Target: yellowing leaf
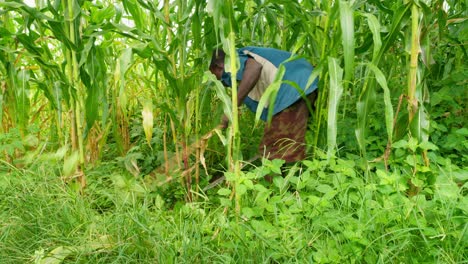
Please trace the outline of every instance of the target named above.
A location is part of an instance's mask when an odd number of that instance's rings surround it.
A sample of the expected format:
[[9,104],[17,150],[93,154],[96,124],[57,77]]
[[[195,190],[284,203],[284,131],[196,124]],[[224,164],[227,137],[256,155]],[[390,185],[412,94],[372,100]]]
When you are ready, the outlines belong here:
[[62,263],[65,259],[65,258],[69,256],[73,251],[68,247],[59,246],[53,250],[43,258],[39,260],[36,260],[36,263],[41,264],[58,264]]
[[143,122],[143,126],[147,142],[150,147],[151,147],[151,142],[153,130],[153,106],[151,102],[146,102],[143,107],[142,114]]
[[74,151],[69,157],[65,158],[63,169],[63,173],[65,177],[70,177],[76,171],[78,164],[79,160],[79,156],[78,151]]

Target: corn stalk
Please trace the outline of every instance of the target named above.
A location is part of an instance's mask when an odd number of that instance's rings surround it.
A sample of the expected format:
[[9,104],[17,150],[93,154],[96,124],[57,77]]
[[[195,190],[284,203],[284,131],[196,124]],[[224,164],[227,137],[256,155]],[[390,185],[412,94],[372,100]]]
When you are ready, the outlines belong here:
[[[80,81],[77,51],[69,47],[64,50],[66,61],[66,73],[69,83],[69,94],[71,94],[69,105],[70,109],[71,130],[70,134],[71,138],[73,152],[78,152],[79,164],[76,169],[76,174],[82,190],[86,185],[86,178],[83,170],[85,165],[83,132],[84,128],[83,123],[83,117],[84,99],[86,95],[83,86]],[[80,37],[81,25],[80,17],[81,7],[79,6],[77,1],[72,0],[62,1],[62,6],[64,14],[64,25],[65,37],[70,41],[70,45],[74,45],[78,44],[78,38]]]
[[413,3],[411,7],[411,49],[409,69],[408,78],[408,91],[407,89],[408,97],[408,103],[409,122],[411,123],[414,117],[418,110],[418,100],[416,96],[417,84],[418,57],[419,53],[419,17],[419,12],[418,8],[417,3]]

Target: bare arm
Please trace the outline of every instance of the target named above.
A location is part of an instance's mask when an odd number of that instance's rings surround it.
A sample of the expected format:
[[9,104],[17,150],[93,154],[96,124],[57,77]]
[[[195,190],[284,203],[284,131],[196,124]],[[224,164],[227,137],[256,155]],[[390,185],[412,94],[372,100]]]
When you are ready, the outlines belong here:
[[260,77],[262,69],[262,65],[253,59],[252,58],[248,58],[245,64],[245,67],[242,79],[239,84],[238,93],[238,107],[242,104],[244,100],[253,88],[257,83]]
[[[238,99],[238,107],[242,104],[244,100],[253,88],[257,83],[260,77],[263,66],[252,58],[248,58],[245,64],[245,67],[242,79],[239,84],[237,97]],[[227,116],[223,116],[220,126],[222,128],[226,128],[228,124],[228,120]]]

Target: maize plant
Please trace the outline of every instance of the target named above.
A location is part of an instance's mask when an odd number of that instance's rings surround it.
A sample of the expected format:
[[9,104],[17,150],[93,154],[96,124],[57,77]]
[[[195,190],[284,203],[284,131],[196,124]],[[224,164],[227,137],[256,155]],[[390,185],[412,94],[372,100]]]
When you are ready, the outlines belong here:
[[[180,178],[190,200],[200,181],[200,164],[205,163],[204,148],[190,148],[216,126],[224,108],[233,124],[226,134],[226,146],[215,152],[225,156],[228,169],[238,176],[243,158],[243,142],[248,136],[241,123],[237,107],[236,86],[228,93],[217,88],[207,70],[212,49],[223,46],[231,58],[230,69],[235,72],[238,67],[235,52],[236,48],[249,45],[271,47],[290,51],[307,59],[316,69],[310,77],[311,81],[319,77],[319,96],[310,126],[308,141],[311,158],[319,148],[326,150],[328,158],[341,155],[347,149],[356,149],[369,170],[368,161],[382,158],[388,167],[393,143],[403,138],[412,138],[425,145],[431,137],[431,95],[455,72],[466,67],[466,2],[454,0],[331,1],[327,0],[313,1],[250,0],[234,1],[171,0],[157,1],[142,0],[98,1],[68,0],[63,1],[0,1],[0,131],[3,135],[1,153],[4,160],[13,165],[25,162],[21,159],[29,149],[66,150],[62,155],[64,176],[78,179],[82,188],[86,185],[85,171],[101,159],[104,151],[111,152],[117,157],[126,157],[126,168],[135,175],[142,174],[141,155],[128,156],[130,152],[147,145],[152,157],[147,166],[154,168],[160,165],[167,181]],[[145,141],[135,141],[135,124],[140,124]],[[374,144],[374,137],[386,139]],[[424,161],[428,163],[427,153],[423,150]],[[175,167],[183,176],[172,173]],[[233,100],[223,100],[227,95]]]

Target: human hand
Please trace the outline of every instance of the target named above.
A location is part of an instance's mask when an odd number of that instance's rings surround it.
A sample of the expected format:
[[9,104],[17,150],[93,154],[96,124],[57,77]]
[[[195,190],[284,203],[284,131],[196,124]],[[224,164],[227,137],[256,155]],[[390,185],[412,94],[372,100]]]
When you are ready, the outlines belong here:
[[218,124],[218,128],[222,129],[226,129],[228,127],[229,121],[228,117],[225,115],[224,114],[219,125]]

